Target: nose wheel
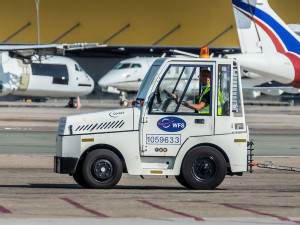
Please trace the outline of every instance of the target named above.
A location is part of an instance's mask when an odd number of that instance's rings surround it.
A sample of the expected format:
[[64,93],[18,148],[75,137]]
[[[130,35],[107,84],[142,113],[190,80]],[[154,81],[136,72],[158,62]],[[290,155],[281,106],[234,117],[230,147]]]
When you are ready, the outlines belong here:
[[75,101],[75,98],[70,98],[68,104],[67,103],[66,107],[73,108],[77,108],[78,104],[76,99]]
[[125,107],[129,105],[129,103],[127,99],[127,93],[124,91],[122,91],[120,95],[120,100],[121,98],[120,102],[120,106]]

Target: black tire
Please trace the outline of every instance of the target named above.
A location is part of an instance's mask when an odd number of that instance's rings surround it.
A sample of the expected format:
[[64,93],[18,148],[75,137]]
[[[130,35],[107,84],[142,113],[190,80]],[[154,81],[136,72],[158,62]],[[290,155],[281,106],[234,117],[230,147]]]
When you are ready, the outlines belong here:
[[77,165],[79,166],[76,169],[75,173],[73,175],[73,179],[81,186],[85,188],[88,188],[89,186],[86,182],[83,177],[82,170],[82,166]]
[[191,187],[185,180],[181,172],[179,175],[175,176],[175,179],[183,186],[189,189],[191,189]]
[[83,164],[82,171],[83,177],[86,183],[90,188],[101,189],[105,189],[110,188],[114,186],[118,183],[121,178],[123,170],[122,163],[120,159],[114,152],[104,149],[98,149],[100,150],[95,150],[88,154]]
[[227,167],[226,162],[222,154],[214,148],[206,146],[201,146],[193,149],[189,151],[183,161],[181,171],[182,169],[182,175],[184,179],[191,188],[196,189],[205,189],[207,190],[214,189],[221,184],[225,177],[227,171]]

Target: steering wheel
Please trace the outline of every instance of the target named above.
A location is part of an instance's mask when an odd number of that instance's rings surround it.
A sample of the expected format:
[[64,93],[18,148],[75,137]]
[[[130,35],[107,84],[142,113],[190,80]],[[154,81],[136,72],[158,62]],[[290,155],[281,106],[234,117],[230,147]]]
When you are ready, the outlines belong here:
[[159,108],[161,112],[165,112],[170,104],[172,100],[176,99],[169,93],[169,92],[164,89],[164,90],[161,91],[166,95],[166,97],[162,102]]
[[164,89],[163,91],[165,95],[166,95],[168,99],[175,100],[174,96],[170,93]]

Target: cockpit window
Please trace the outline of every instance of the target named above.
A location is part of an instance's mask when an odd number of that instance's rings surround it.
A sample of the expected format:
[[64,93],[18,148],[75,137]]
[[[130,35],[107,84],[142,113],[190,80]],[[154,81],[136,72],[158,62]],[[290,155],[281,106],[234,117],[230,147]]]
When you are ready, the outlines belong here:
[[78,71],[83,71],[83,70],[80,66],[79,64],[75,64],[75,70]]
[[133,64],[132,63],[131,68],[140,68],[141,66],[141,64]]
[[121,63],[117,64],[114,68],[115,69],[122,69],[129,68],[131,64],[129,63]]

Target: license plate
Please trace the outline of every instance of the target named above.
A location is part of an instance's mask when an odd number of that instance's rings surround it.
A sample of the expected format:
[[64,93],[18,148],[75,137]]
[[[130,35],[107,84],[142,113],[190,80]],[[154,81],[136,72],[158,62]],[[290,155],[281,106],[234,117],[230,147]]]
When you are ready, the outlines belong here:
[[154,134],[150,134],[146,135],[146,144],[155,145],[181,145],[181,135],[174,135]]

